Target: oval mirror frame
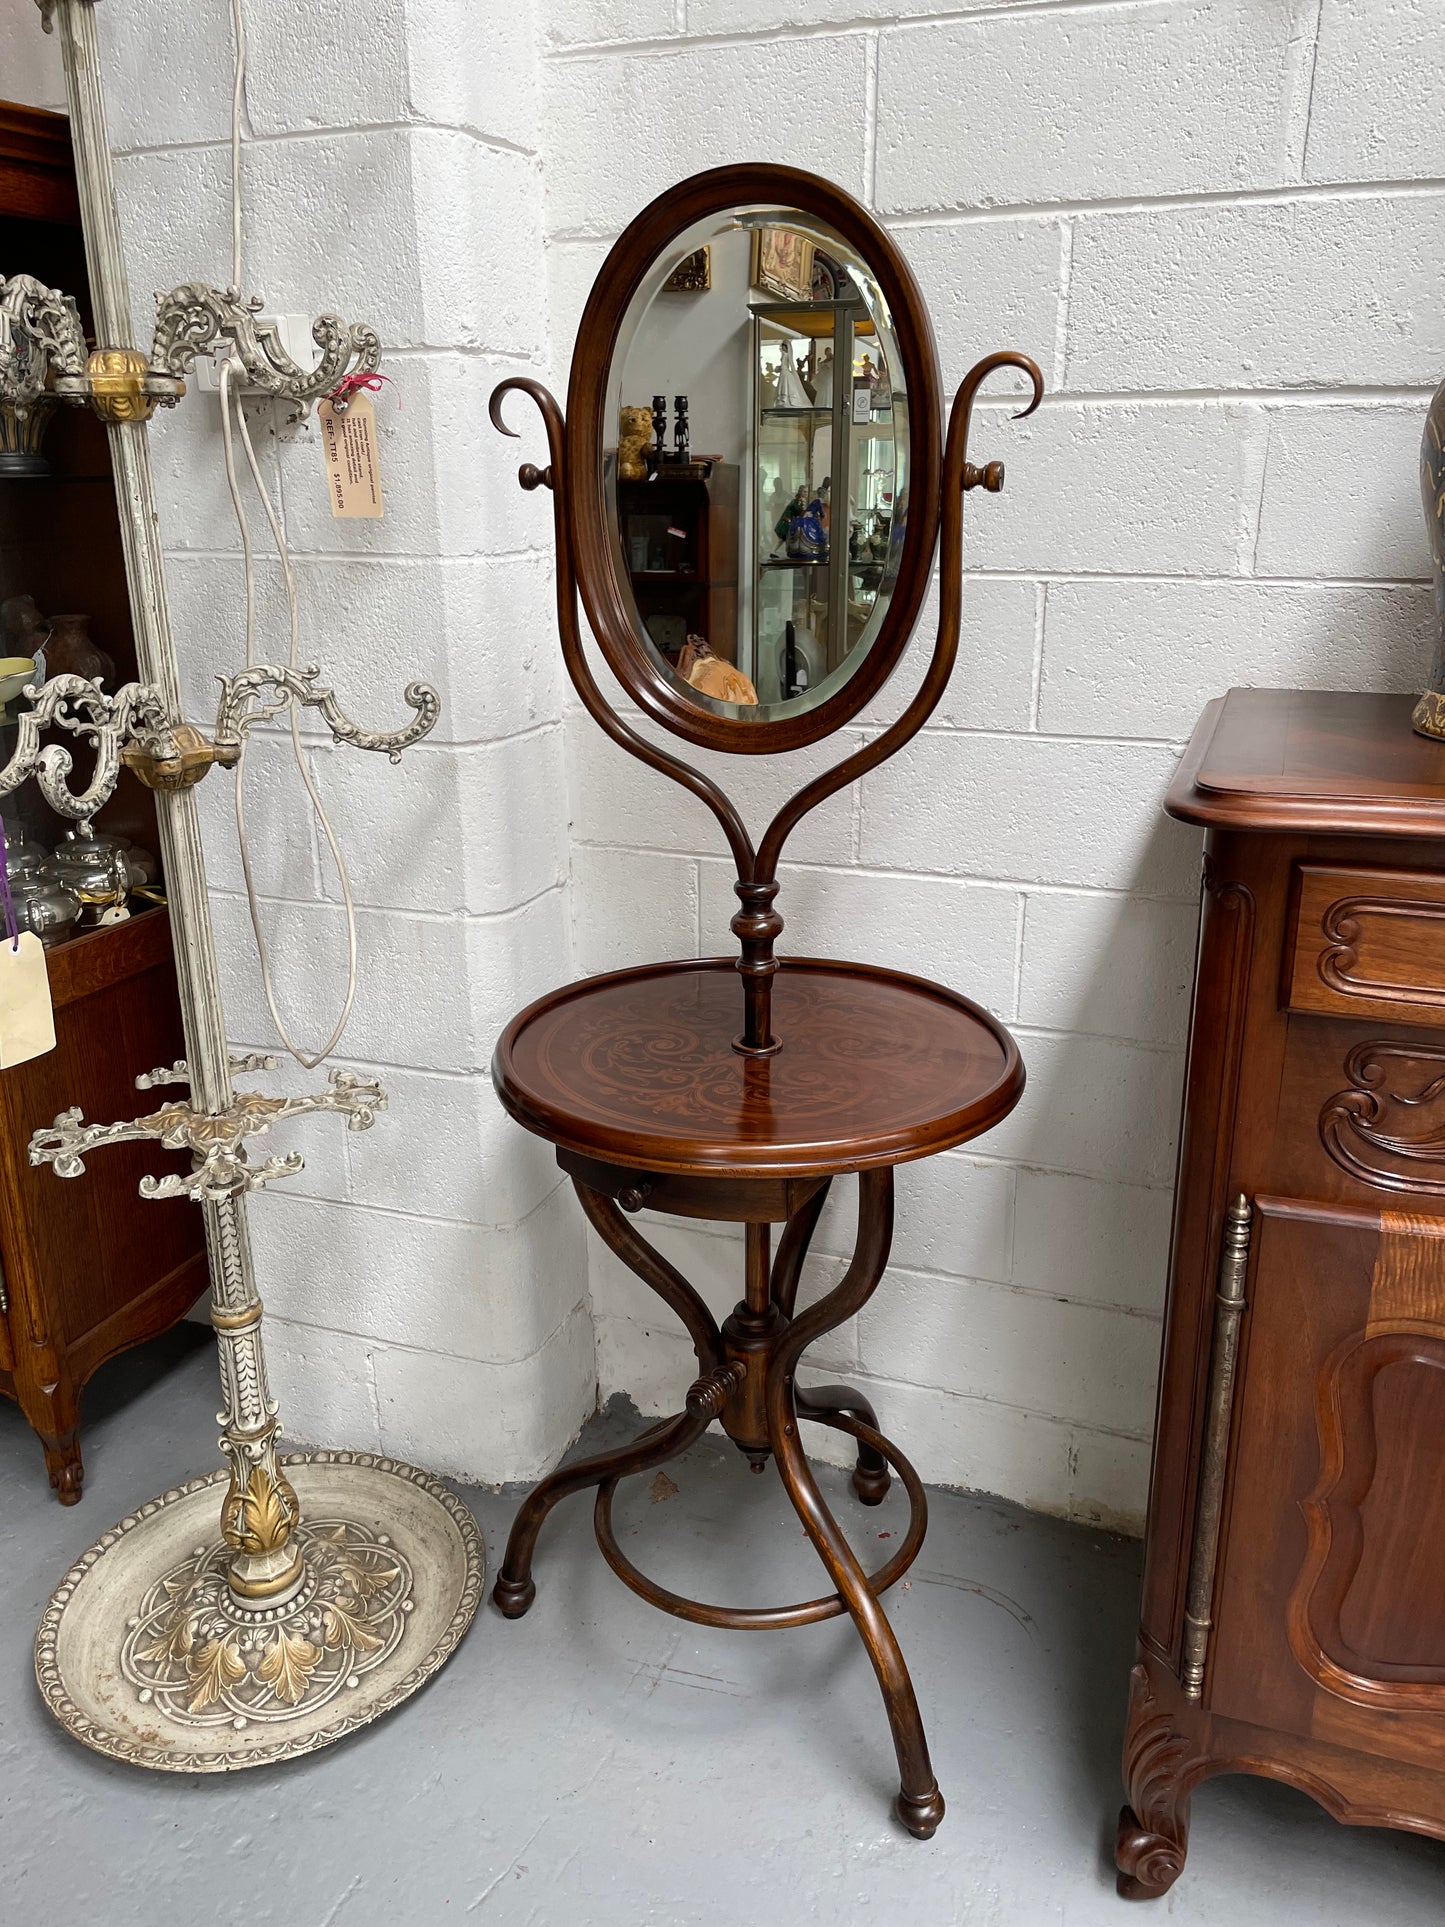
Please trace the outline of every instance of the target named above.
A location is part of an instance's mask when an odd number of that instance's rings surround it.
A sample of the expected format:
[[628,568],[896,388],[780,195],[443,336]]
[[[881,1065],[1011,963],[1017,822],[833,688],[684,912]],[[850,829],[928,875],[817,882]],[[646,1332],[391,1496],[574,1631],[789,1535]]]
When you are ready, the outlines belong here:
[[[818,742],[850,720],[883,687],[908,646],[930,581],[939,525],[942,430],[939,371],[931,323],[913,273],[893,240],[866,209],[846,191],[808,172],[773,164],[742,164],[708,170],[666,191],[637,216],[614,244],[596,278],[579,323],[566,406],[566,494],[571,551],[583,606],[605,661],[635,702],[671,732],[700,747],[735,753],[778,752]],[[629,305],[661,252],[696,223],[713,215],[753,208],[792,210],[829,227],[866,263],[890,309],[909,400],[908,522],[889,603],[873,640],[856,669],[817,705],[756,721],[731,717],[689,701],[648,652],[621,576],[616,537],[609,520],[601,465],[609,427],[608,396],[613,357]]]

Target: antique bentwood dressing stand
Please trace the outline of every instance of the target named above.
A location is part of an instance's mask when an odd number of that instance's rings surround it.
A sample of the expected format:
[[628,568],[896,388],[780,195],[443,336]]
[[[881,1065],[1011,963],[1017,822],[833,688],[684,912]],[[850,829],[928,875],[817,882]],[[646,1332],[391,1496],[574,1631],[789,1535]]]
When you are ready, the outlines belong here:
[[[776,166],[747,166],[704,173],[665,195],[637,217],[606,259],[582,318],[565,419],[545,388],[517,378],[493,393],[494,423],[510,389],[528,392],[546,421],[550,466],[521,468],[522,487],[554,491],[560,636],[567,669],[589,713],[619,746],[685,787],[714,813],[736,862],[740,957],[666,963],[596,977],[547,995],[510,1022],[496,1049],[493,1079],[509,1113],[552,1143],[597,1234],[683,1321],[700,1367],[679,1414],[652,1426],[630,1446],[563,1469],[539,1485],[517,1514],[493,1597],[508,1618],[525,1614],[536,1595],[531,1566],[541,1525],[560,1498],[594,1486],[596,1537],[617,1576],[663,1610],[707,1626],[778,1629],[851,1613],[881,1684],[901,1769],[896,1814],[914,1835],[931,1836],[943,1814],[912,1683],[879,1598],[915,1561],[927,1524],[923,1487],[861,1394],[844,1387],[804,1390],[794,1378],[807,1346],[862,1308],[884,1273],[891,1240],[894,1166],[974,1139],[1010,1111],[1024,1087],[1020,1055],[1006,1030],[963,996],[910,976],[857,964],[776,956],[778,867],[787,836],[810,810],[906,744],[935,708],[953,667],[960,629],[962,491],[1002,485],[1002,468],[967,462],[968,419],[981,382],[1004,365],[1025,371],[1037,406],[1043,379],[1027,357],[1006,351],[979,361],[957,391],[944,441],[932,329],[910,270],[889,238],[852,197],[820,179]],[[611,1527],[616,1482],[681,1454],[716,1419],[758,1472],[771,1459],[836,1590],[798,1604],[762,1609],[708,1605],[664,1590],[631,1565]],[[719,701],[687,678],[687,656],[664,614],[644,628],[630,588],[638,557],[623,553],[616,510],[617,411],[664,390],[688,394],[693,445],[738,468],[738,551],[709,565],[736,570],[737,631],[704,636],[703,672],[726,665],[741,701]],[[582,651],[577,592],[605,660],[645,716],[695,746],[751,754],[797,749],[829,736],[880,689],[909,643],[942,525],[942,589],[938,638],[922,685],[893,724],[791,797],[756,846],[723,789],[623,720],[604,698]],[[799,1439],[800,1418],[837,1428],[858,1442],[853,1487],[864,1505],[882,1502],[893,1466],[911,1498],[910,1526],[887,1564],[866,1574],[823,1499]],[[720,1328],[695,1288],[626,1221],[642,1204],[665,1213],[746,1225],[745,1298]],[[800,1314],[794,1311],[805,1255],[834,1175],[859,1174],[857,1247],[841,1283]],[[787,338],[807,345],[818,384],[807,405],[778,383],[773,358]],[[835,665],[802,695],[782,693],[778,662],[798,659],[798,629],[809,628],[814,663]],[[663,290],[678,264],[707,249],[707,288],[683,297]],[[758,281],[772,259],[811,279],[789,301]],[[837,563],[849,540],[847,601],[808,580]],[[887,555],[864,554],[853,527],[866,514],[874,532],[887,519]],[[850,434],[831,440],[840,383],[846,385]],[[660,558],[683,577],[698,564],[685,549]],[[794,569],[799,579],[780,602],[768,577]],[[831,351],[833,394],[823,392],[821,341]],[[783,311],[771,335],[753,324]],[[649,468],[669,473],[656,447]]]

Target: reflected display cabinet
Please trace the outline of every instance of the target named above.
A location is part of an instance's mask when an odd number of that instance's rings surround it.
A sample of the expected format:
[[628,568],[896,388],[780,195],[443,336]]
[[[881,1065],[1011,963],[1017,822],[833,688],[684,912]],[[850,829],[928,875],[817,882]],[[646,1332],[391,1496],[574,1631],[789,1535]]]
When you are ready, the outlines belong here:
[[1202,912],[1149,1517],[1138,1663],[1132,1677],[1117,1857],[1121,1892],[1136,1899],[1164,1894],[1184,1868],[1191,1790],[1217,1772],[1261,1773],[1303,1789],[1340,1820],[1445,1836],[1445,811],[1445,746],[1410,733],[1410,697],[1235,690],[1205,712],[1168,795],[1170,813],[1207,829]]
[[[895,415],[906,411],[906,396],[894,393],[884,371],[878,331],[866,306],[856,299],[752,303],[754,420],[751,516],[758,575],[748,672],[763,702],[794,699],[842,665],[867,627],[889,568],[896,474]],[[789,524],[819,496],[824,503],[827,541],[822,547],[789,540]]]

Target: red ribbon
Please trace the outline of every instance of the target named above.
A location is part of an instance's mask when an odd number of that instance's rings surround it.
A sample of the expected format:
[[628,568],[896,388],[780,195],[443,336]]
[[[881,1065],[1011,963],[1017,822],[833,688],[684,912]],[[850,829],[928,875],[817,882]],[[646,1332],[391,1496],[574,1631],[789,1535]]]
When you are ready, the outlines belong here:
[[379,392],[384,384],[391,383],[392,378],[379,372],[354,372],[344,376],[334,389],[325,398],[334,404],[348,402],[356,392]]

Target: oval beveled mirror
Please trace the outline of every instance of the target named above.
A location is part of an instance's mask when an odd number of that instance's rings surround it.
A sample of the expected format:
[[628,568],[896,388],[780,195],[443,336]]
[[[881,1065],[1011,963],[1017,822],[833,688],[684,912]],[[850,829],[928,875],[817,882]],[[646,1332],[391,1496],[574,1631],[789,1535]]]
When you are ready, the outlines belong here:
[[913,277],[889,236],[848,196],[824,181],[785,168],[753,166],[700,175],[645,211],[619,239],[599,276],[581,322],[567,415],[573,545],[584,603],[604,656],[634,698],[677,733],[708,746],[748,752],[794,747],[831,733],[881,687],[907,644],[929,574],[936,537],[940,427],[937,371],[931,332]]

